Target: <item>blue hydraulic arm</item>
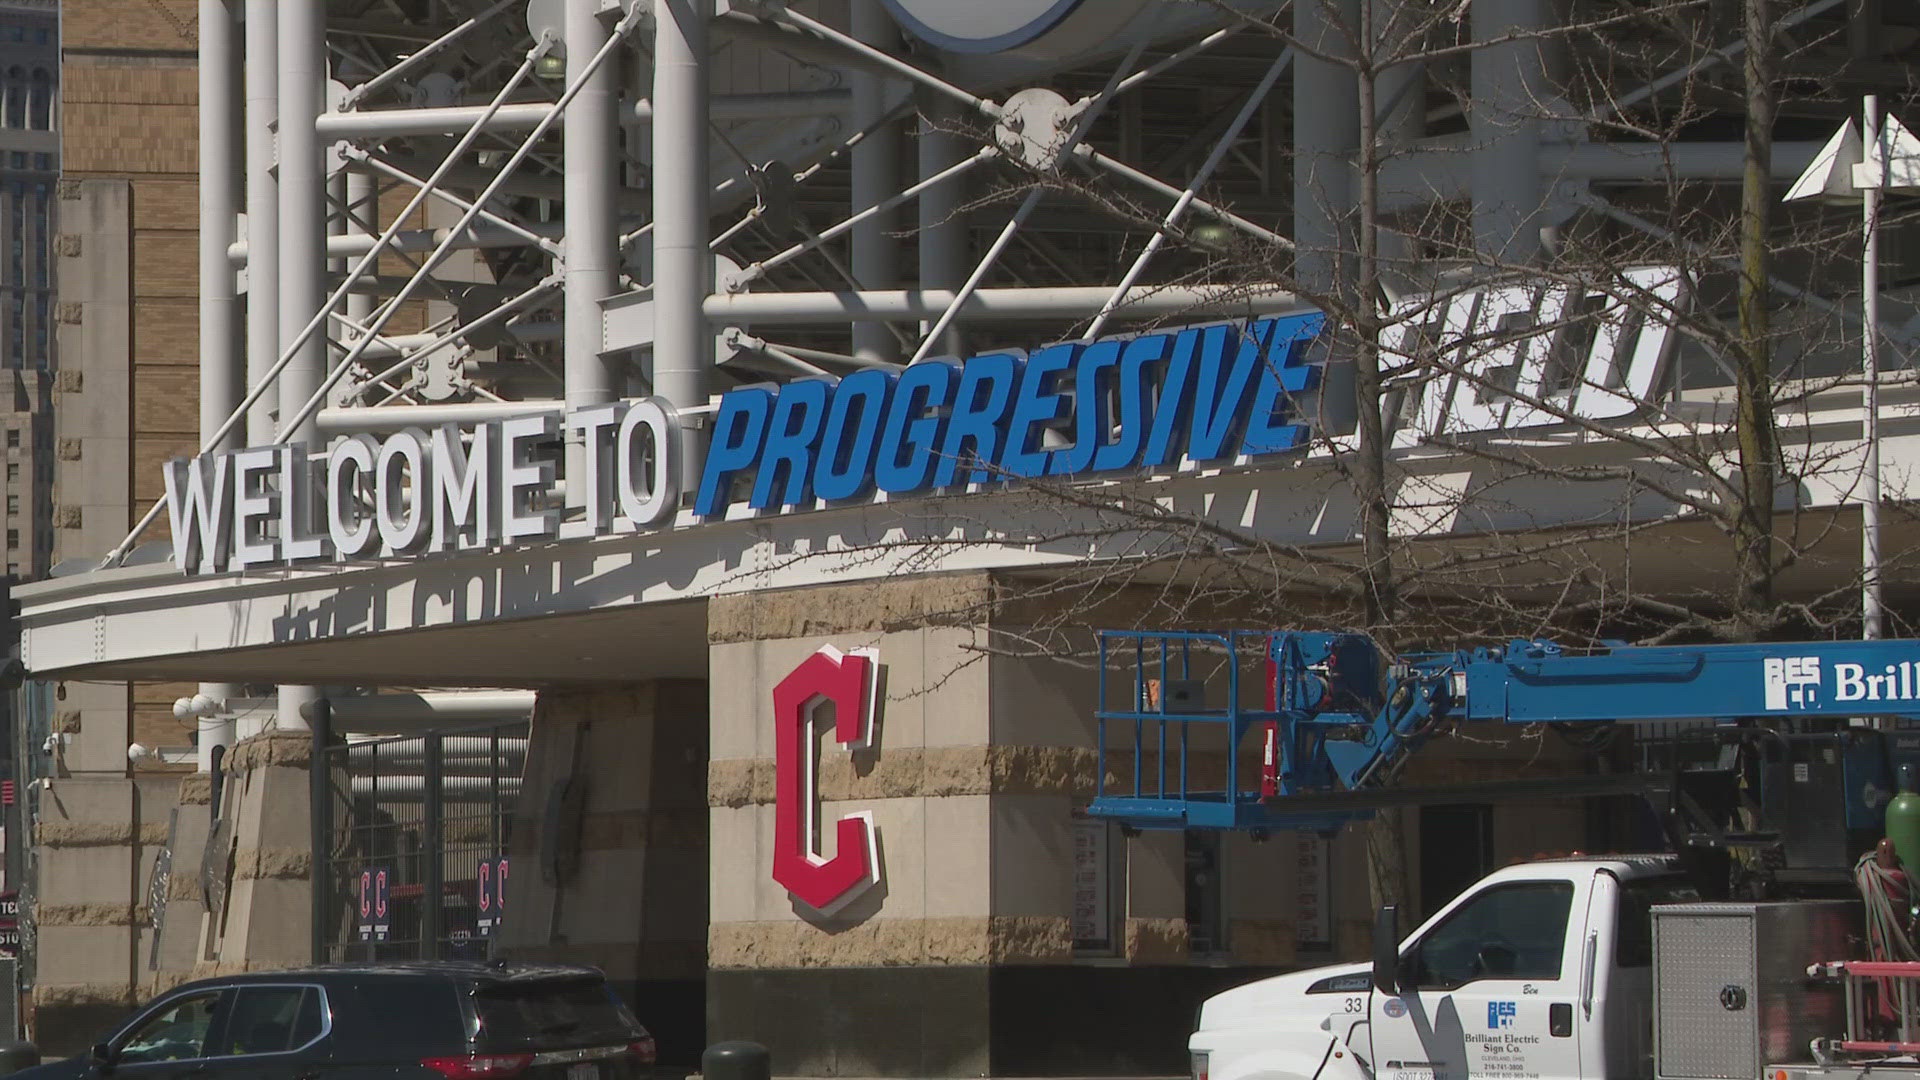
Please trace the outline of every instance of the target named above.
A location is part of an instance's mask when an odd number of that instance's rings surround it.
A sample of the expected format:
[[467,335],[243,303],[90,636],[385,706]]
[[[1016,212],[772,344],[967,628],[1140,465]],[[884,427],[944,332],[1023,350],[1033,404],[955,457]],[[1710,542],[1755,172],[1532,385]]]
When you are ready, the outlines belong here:
[[1317,796],[1385,789],[1432,736],[1466,723],[1559,724],[1700,720],[1765,727],[1772,720],[1870,717],[1920,718],[1920,641],[1898,640],[1643,647],[1620,645],[1573,652],[1543,640],[1384,659],[1364,635],[1301,632],[1204,634],[1115,631],[1101,633],[1100,780],[1091,812],[1140,828],[1330,829],[1373,811],[1332,807]]

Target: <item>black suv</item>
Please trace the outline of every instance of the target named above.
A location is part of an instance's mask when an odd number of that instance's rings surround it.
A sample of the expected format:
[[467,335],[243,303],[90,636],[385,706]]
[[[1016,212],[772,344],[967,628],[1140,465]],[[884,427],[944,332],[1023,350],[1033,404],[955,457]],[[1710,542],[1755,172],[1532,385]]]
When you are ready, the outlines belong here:
[[372,1080],[648,1080],[656,1051],[651,1037],[593,968],[533,964],[425,962],[339,965],[228,976],[185,984],[151,1003],[83,1056],[14,1073],[19,1080],[64,1080],[113,1077],[117,1080]]

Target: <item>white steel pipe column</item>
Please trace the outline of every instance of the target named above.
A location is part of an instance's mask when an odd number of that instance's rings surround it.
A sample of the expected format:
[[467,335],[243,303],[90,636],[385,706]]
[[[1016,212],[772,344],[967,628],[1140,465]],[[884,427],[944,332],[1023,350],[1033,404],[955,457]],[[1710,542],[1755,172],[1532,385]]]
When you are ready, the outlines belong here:
[[[966,181],[956,178],[924,190],[918,200],[918,264],[920,289],[958,291],[965,281],[971,265],[967,224],[962,210],[966,200]],[[971,153],[966,141],[956,134],[960,108],[945,96],[923,89],[917,91],[923,120],[916,144],[919,178],[922,182],[955,166]],[[936,355],[963,356],[964,346],[960,324],[955,320],[932,346]],[[920,326],[922,336],[931,330],[930,322]]]
[[[901,187],[902,123],[880,123],[887,112],[885,78],[856,68],[847,74],[852,95],[851,128],[857,131],[872,130],[851,152],[850,169],[851,209],[855,212],[881,203]],[[850,237],[851,273],[860,289],[890,289],[898,286],[899,245],[895,212],[890,210],[872,215],[855,226]],[[851,0],[851,32],[861,42],[892,52],[898,47],[898,30],[879,0]],[[852,355],[869,362],[898,361],[899,343],[890,327],[880,323],[861,323],[852,327]]]
[[[240,201],[238,163],[243,155],[236,74],[240,68],[239,23],[228,0],[200,0],[198,13],[199,163],[199,309],[200,389],[199,434],[203,444],[213,437],[244,397],[245,365],[241,341],[236,276],[226,251],[236,239]],[[198,770],[209,772],[215,748],[233,743],[232,718],[201,717],[197,730]],[[219,702],[237,695],[237,688],[225,683],[200,683],[198,693]],[[238,449],[239,439],[231,435],[214,449]]]
[[[595,58],[609,40],[610,28],[600,20],[597,4],[573,2],[565,5],[564,39],[568,84],[579,89],[562,116],[565,166],[564,182],[565,254],[564,298],[565,324],[563,341],[565,400],[570,410],[614,401],[617,385],[611,359],[603,357],[600,302],[616,292],[619,260],[619,222],[615,200],[622,140],[618,122],[619,66],[613,56],[595,65]],[[569,442],[569,476],[584,476],[584,468],[577,459],[578,443]]]
[[[249,389],[259,384],[279,357],[278,221],[279,211],[274,142],[278,108],[278,0],[245,0],[245,144],[247,235],[246,379]],[[274,441],[273,403],[263,394],[247,412],[245,443],[263,446]]]
[[[280,85],[279,90],[279,351],[284,354],[295,346],[295,339],[327,299],[326,233],[327,229],[326,172],[316,121],[325,108],[325,0],[282,0],[279,16]],[[307,334],[283,370],[277,384],[280,420],[283,426],[319,386],[325,374],[328,333]],[[313,442],[314,430],[310,421],[284,432],[288,442]]]
[[[654,392],[680,408],[705,406],[714,345],[703,307],[711,288],[712,264],[709,248],[709,151],[706,59],[711,0],[657,0],[656,13],[653,146],[655,163],[673,162],[673,168],[656,168],[653,175],[654,219]],[[682,429],[682,491],[695,492],[704,460],[705,431],[690,425]]]
[[1479,0],[1472,7],[1471,26],[1475,41],[1492,42],[1471,53],[1471,190],[1475,250],[1495,267],[1536,263],[1542,248],[1544,188],[1539,159],[1540,113],[1550,99],[1539,33],[1547,24],[1545,0]]
[[[303,336],[301,332],[328,301],[326,242],[328,224],[326,163],[316,122],[326,108],[325,0],[283,0],[280,6],[278,33],[280,62],[279,85],[279,353],[288,358],[277,382],[280,433],[288,443],[316,444],[318,434],[312,418],[287,426],[325,379],[329,336],[327,326]],[[308,731],[304,707],[321,696],[317,686],[279,685],[275,725],[278,730]]]
[[1353,36],[1360,24],[1358,0],[1298,0],[1293,11],[1295,37],[1301,46],[1293,70],[1294,101],[1311,105],[1293,110],[1293,207],[1296,274],[1304,291],[1325,296],[1343,279],[1342,266],[1351,262],[1354,251],[1350,225],[1356,203],[1350,163],[1359,146],[1359,94],[1355,72],[1343,64],[1317,57],[1353,56]]

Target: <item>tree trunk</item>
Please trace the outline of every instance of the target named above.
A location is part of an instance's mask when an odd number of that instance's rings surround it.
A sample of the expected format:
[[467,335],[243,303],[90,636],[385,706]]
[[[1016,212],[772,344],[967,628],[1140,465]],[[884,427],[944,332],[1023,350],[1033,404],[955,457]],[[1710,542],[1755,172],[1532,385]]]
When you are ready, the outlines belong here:
[[1773,82],[1773,34],[1771,0],[1744,0],[1746,115],[1741,224],[1741,275],[1739,285],[1740,345],[1736,361],[1736,430],[1740,478],[1737,504],[1732,515],[1736,564],[1735,623],[1741,636],[1750,639],[1767,632],[1773,606],[1772,508],[1777,475],[1777,447],[1771,387],[1771,349],[1768,240],[1773,193],[1771,183],[1772,130],[1776,106]]
[[[1358,6],[1358,31],[1354,49],[1359,113],[1358,159],[1357,279],[1349,299],[1354,326],[1357,453],[1352,467],[1360,514],[1365,629],[1388,650],[1398,646],[1394,629],[1400,606],[1389,527],[1391,506],[1387,483],[1387,438],[1385,432],[1380,344],[1383,320],[1378,310],[1381,272],[1378,191],[1379,156],[1375,57],[1374,0],[1361,0]],[[1383,812],[1370,821],[1367,833],[1369,889],[1374,904],[1398,903],[1411,914],[1413,899],[1400,820],[1396,813]]]

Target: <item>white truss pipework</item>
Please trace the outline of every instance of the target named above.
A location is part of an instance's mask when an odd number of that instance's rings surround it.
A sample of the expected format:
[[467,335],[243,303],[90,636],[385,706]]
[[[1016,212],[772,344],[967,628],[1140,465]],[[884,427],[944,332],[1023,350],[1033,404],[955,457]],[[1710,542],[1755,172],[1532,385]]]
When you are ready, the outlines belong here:
[[455,26],[434,40],[414,50],[401,60],[350,91],[342,103],[344,107],[349,107],[375,93],[478,26],[509,7],[524,6],[521,0],[499,0],[494,4]]
[[[877,292],[772,292],[713,296],[705,304],[707,318],[724,325],[762,323],[792,325],[813,325],[864,321],[926,319],[951,311],[967,319],[1008,320],[1081,317],[1097,309],[1114,292],[1111,285],[1080,287],[974,289],[963,301],[957,290],[896,290]],[[1197,287],[1156,286],[1132,296],[1118,314],[1128,318],[1207,313],[1281,313],[1311,309],[1309,305],[1280,285]]]
[[[945,340],[947,332],[970,295],[979,288],[1020,227],[1037,207],[1044,193],[1044,188],[1036,186],[1023,200],[1000,233],[985,252],[957,293],[954,304],[939,315],[908,362],[918,363],[931,355],[936,343]],[[1142,38],[1115,69],[1098,95],[1082,103],[1079,115],[1055,154],[1056,161],[1078,149],[1094,121],[1114,97],[1115,89],[1138,61],[1146,46],[1146,38]]]
[[[299,343],[292,340],[295,328],[322,304],[327,294],[325,256],[327,224],[326,171],[321,142],[311,121],[323,111],[326,69],[324,0],[285,0],[279,6],[279,269],[280,341],[275,352],[290,355],[278,379],[279,416],[284,420],[319,384],[326,368],[327,344],[323,335],[308,334]],[[310,443],[312,427],[282,424],[283,437]]]
[[478,125],[485,132],[529,131],[551,113],[553,106],[548,103],[510,104],[489,113],[486,106],[457,106],[328,113],[319,115],[314,124],[321,138],[329,140],[368,139],[401,136],[436,135],[456,135]]
[[[320,115],[315,122],[323,139],[372,139],[402,136],[456,135],[474,126],[483,109],[479,106],[446,106],[440,107],[331,112]],[[837,113],[848,109],[851,95],[845,90],[829,90],[788,94],[758,94],[716,95],[713,100],[714,119],[799,118]],[[530,130],[554,109],[550,102],[518,103],[500,109],[487,119],[483,128],[492,133]],[[641,99],[628,102],[618,110],[641,122],[651,122],[654,110],[651,100]]]
[[1199,53],[1237,34],[1243,28],[1236,24],[1213,32],[1170,55],[1127,77],[1115,86],[1115,93],[1123,93],[1130,90]]
[[345,434],[394,432],[409,427],[431,428],[442,424],[471,425],[522,416],[544,414],[560,415],[567,411],[566,402],[558,400],[527,400],[523,401],[393,406],[336,407],[319,410],[315,423],[320,434],[328,438]]
[[845,233],[866,221],[941,185],[999,154],[996,147],[982,146],[972,155],[951,166],[848,217],[825,230],[766,259],[743,269],[729,286],[739,288],[762,278],[769,272]]
[[1272,87],[1293,59],[1293,48],[1289,47],[1281,52],[1256,88],[1250,93],[1233,120],[1217,141],[1209,155],[1141,252],[1084,333],[1082,341],[1093,341],[1142,275],[1146,267],[1196,197],[1199,190],[1208,181],[1257,109],[1263,104]]
[[[594,4],[565,4],[564,27],[568,74],[575,96],[562,117],[564,148],[564,397],[569,411],[609,403],[617,396],[616,358],[603,356],[599,302],[618,291],[619,226],[615,200],[622,143],[616,110],[620,89],[617,66],[599,61],[600,52],[613,41]],[[568,476],[584,476],[583,449],[577,433],[567,437]]]
[[[706,404],[709,372],[714,360],[712,333],[702,309],[711,291],[713,260],[708,248],[710,206],[707,35],[713,0],[660,0],[655,4],[653,161],[678,163],[674,168],[658,168],[653,172],[654,230],[652,234],[654,285],[653,385],[656,393],[682,410]],[[682,429],[685,452],[681,453],[683,491],[695,491],[704,459],[704,432],[690,424]],[[603,316],[596,308],[592,327],[602,333]]]
[[[745,120],[802,118],[835,114],[847,111],[853,104],[853,94],[843,88],[823,90],[770,93],[712,94],[709,100],[710,116],[716,120]],[[643,123],[651,122],[653,115],[653,101],[643,98],[632,103],[627,110],[633,118]]]
[[[965,90],[790,8],[782,6],[776,16],[786,22],[881,66],[900,77],[937,91],[965,104],[990,120],[999,120],[1003,114],[1000,107]],[[1140,50],[1137,46],[1133,53],[1137,56]]]
[[[561,284],[559,275],[553,275],[464,325],[439,335],[430,337],[414,348],[399,347],[405,350],[399,361],[368,379],[367,384],[377,384],[404,371],[426,357],[480,330],[511,317],[517,309],[559,288]],[[349,361],[366,358],[374,353],[376,341],[382,340],[377,334],[363,330],[363,336],[349,348]],[[343,361],[336,371],[345,369],[348,361]],[[403,343],[405,338],[383,339]]]
[[[479,223],[464,235],[454,240],[454,250],[534,246],[539,242],[489,223]],[[347,259],[365,254],[379,246],[379,235],[367,232],[354,231],[343,234],[330,234],[327,238],[326,254],[329,259]],[[382,249],[390,253],[417,253],[430,251],[448,239],[450,234],[447,229],[404,230]],[[543,222],[524,227],[537,238],[552,240],[564,235],[564,228],[558,222]],[[226,254],[229,263],[236,267],[244,265],[248,252],[246,242],[240,241],[229,245]],[[351,191],[351,178],[366,176],[358,171],[349,173]]]
[[[354,286],[356,280],[373,266],[386,242],[401,231],[400,226],[427,198],[424,191],[415,194],[382,235],[382,242],[360,259],[351,274],[337,287],[294,340],[295,349],[330,319],[334,309]],[[202,444],[199,453],[207,453],[245,417],[251,423],[256,409],[275,379],[295,355],[291,349],[283,353],[256,381],[250,377],[251,385],[238,410],[226,420],[210,441]],[[156,500],[117,547],[103,558],[102,568],[117,565],[165,507],[165,499]],[[495,99],[495,104],[502,104],[529,74],[550,43],[544,36],[528,53],[523,62]],[[359,357],[352,349],[322,383],[303,411],[317,409],[319,400]],[[439,182],[441,172],[451,168],[458,155],[479,136],[478,130],[470,131],[429,180],[429,185]],[[406,295],[442,259],[450,248],[438,248],[402,290]],[[522,161],[544,129],[532,134],[496,178],[496,184]],[[250,445],[267,445],[278,440],[269,417],[264,436],[249,439]],[[377,333],[405,299],[404,295],[381,314],[371,331]],[[468,214],[449,231],[457,236],[472,223],[474,214]],[[250,196],[253,179],[253,145],[249,144],[249,172]],[[356,348],[362,350],[373,338],[364,338]],[[481,196],[481,203],[493,195],[491,187]],[[252,27],[249,31],[249,50],[252,54]],[[249,0],[249,15],[254,14],[252,6],[255,0]],[[286,425],[295,426],[305,417]],[[265,5],[270,11],[273,6],[270,0]],[[277,313],[277,304],[269,308]]]
[[[1183,194],[1182,190],[1087,146],[1074,147],[1073,153],[1078,160],[1106,170],[1176,200]],[[1204,199],[1196,197],[1190,200],[1188,208],[1200,211],[1255,238],[1290,249],[1296,245],[1294,241]]]
[[[264,397],[274,359],[280,355],[278,268],[278,203],[275,142],[278,102],[277,0],[245,0],[245,162],[248,250],[245,366],[248,388],[245,443],[263,446],[272,439],[273,409]],[[224,438],[227,429],[223,426],[217,438]]]
[[[241,67],[238,21],[227,0],[200,0],[198,15],[199,157],[199,250],[200,385],[199,436],[225,450],[238,448],[238,439],[212,440],[224,420],[235,412],[244,394],[245,369],[239,323],[235,270],[225,255],[235,238],[240,198],[233,165],[243,154],[234,75]],[[201,716],[196,735],[198,772],[210,772],[216,747],[232,745],[234,734],[232,717]],[[237,688],[225,683],[202,683],[197,692],[216,703],[237,695]]]
[[[621,19],[599,50],[580,69],[582,80],[572,80],[557,102],[553,113],[519,144],[488,185],[475,198],[470,207],[450,229],[451,236],[459,236],[481,215],[483,206],[495,197],[499,189],[535,150],[558,115],[562,117],[586,84],[583,80],[611,56],[639,16],[638,8]],[[351,349],[291,422],[283,418],[283,427],[298,423],[319,409],[327,392],[352,366],[396,312],[452,251],[450,244],[437,247],[379,313],[366,336]],[[512,82],[516,84],[548,46],[543,37]],[[444,168],[463,150],[459,148],[442,163]],[[440,182],[437,175],[426,182],[429,190]],[[323,311],[309,330],[325,319],[327,312]],[[545,289],[549,283],[544,281],[528,292]],[[511,83],[497,100],[512,92]],[[349,280],[340,287],[343,292],[353,284]],[[425,190],[415,196],[415,200],[425,199]],[[468,133],[468,140],[477,136],[478,131]],[[417,204],[411,203],[400,219]],[[569,63],[570,76],[575,67]]]
[[[431,178],[424,180],[378,157],[357,148],[350,148],[346,151],[348,158],[375,171],[413,186],[423,195],[438,199],[464,212],[475,214],[478,218],[556,256],[564,256],[564,246],[526,225],[484,208],[485,199],[469,201],[447,191]],[[566,228],[555,230],[555,236],[565,236]],[[435,230],[447,236],[455,235],[445,230]]]

